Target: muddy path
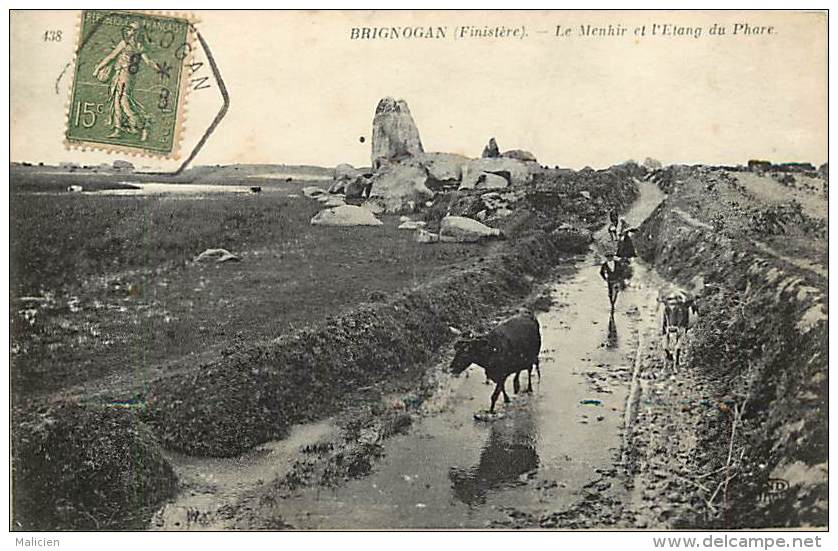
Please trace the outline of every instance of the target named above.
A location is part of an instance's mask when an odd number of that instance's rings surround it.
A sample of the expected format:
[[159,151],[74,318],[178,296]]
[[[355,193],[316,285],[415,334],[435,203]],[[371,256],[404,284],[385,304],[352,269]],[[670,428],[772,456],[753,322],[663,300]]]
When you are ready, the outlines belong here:
[[[506,385],[513,401],[498,406],[500,414],[489,420],[477,420],[474,414],[488,409],[491,387],[485,384],[482,369],[472,365],[459,379],[448,376],[445,357],[434,368],[438,388],[415,412],[410,430],[382,442],[383,456],[374,463],[371,473],[335,487],[307,487],[281,493],[268,483],[284,474],[303,445],[327,439],[338,430],[332,421],[296,427],[288,439],[266,445],[240,458],[224,460],[170,457],[184,488],[179,497],[156,514],[152,528],[166,530],[283,527],[306,529],[482,528],[508,525],[511,515],[537,516],[543,513],[567,508],[582,499],[583,490],[602,473],[612,472],[620,459],[624,426],[632,417],[626,407],[637,384],[635,364],[657,326],[657,293],[664,282],[638,258],[634,260],[631,285],[621,293],[612,318],[605,285],[598,275],[603,251],[615,247],[601,231],[591,252],[562,267],[563,277],[546,286],[553,304],[538,316],[542,331],[541,380],[533,374],[533,393],[512,395],[511,382]],[[664,197],[653,184],[641,183],[641,195],[625,219],[637,227]]]

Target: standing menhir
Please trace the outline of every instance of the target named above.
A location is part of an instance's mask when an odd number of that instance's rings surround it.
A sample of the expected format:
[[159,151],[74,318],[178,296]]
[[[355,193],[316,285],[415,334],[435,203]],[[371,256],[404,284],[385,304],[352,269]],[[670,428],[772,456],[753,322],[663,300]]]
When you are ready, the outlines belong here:
[[424,151],[417,127],[413,119],[409,108],[405,100],[397,100],[391,97],[384,97],[377,105],[373,122],[371,153],[372,168],[376,171],[384,165],[420,155]]
[[516,394],[520,389],[519,376],[524,369],[528,372],[528,385],[527,392],[532,392],[532,371],[534,367],[540,379],[539,361],[538,357],[541,345],[540,326],[533,313],[527,312],[512,317],[502,322],[488,333],[480,336],[464,336],[455,343],[455,356],[449,368],[452,374],[458,375],[464,371],[473,363],[483,367],[489,380],[495,383],[496,387],[491,396],[490,413],[494,413],[495,404],[499,395],[503,394],[505,404],[510,401],[504,387],[507,378],[514,374],[513,389]]

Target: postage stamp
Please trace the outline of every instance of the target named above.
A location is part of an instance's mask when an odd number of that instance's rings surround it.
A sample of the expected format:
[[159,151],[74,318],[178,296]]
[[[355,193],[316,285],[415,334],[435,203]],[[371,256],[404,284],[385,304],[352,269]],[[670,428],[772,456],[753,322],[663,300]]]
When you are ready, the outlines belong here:
[[177,159],[179,134],[182,128],[186,87],[183,73],[189,62],[192,47],[190,39],[193,22],[188,17],[108,10],[90,10],[82,12],[74,76],[67,113],[66,141],[69,147],[87,147]]

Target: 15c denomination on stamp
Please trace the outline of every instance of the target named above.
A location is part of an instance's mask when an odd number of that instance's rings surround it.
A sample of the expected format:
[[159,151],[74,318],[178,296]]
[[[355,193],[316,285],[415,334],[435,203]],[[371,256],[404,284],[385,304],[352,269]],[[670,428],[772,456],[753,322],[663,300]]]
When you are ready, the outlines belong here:
[[190,40],[192,24],[186,17],[108,10],[89,10],[82,13],[74,76],[69,105],[66,138],[68,146],[80,146],[173,158],[177,157],[179,136],[183,122],[185,87],[184,68],[188,64],[192,48]]

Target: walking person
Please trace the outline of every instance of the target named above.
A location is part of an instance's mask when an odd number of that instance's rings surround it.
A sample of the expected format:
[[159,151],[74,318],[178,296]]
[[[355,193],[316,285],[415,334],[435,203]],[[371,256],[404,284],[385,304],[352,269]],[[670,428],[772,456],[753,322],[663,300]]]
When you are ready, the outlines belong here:
[[599,274],[607,284],[608,294],[612,314],[615,308],[615,305],[622,283],[621,265],[615,261],[615,255],[609,252],[606,256],[606,260],[601,266]]
[[609,213],[609,222],[608,231],[611,241],[617,241],[618,237],[619,217],[616,208],[612,208]]
[[690,315],[695,314],[697,310],[694,304],[694,300],[681,291],[675,291],[668,294],[663,302],[664,306],[662,321],[661,334],[664,338],[664,350],[666,363],[672,364],[673,372],[677,372],[680,363],[680,359],[685,337],[689,327]]

